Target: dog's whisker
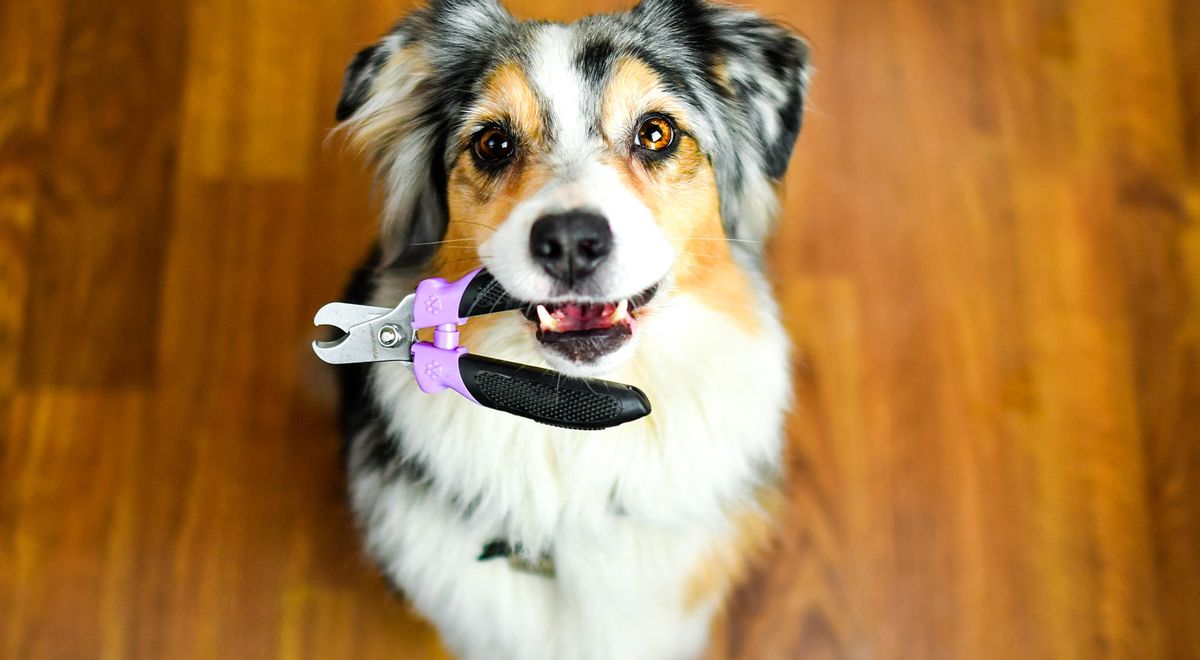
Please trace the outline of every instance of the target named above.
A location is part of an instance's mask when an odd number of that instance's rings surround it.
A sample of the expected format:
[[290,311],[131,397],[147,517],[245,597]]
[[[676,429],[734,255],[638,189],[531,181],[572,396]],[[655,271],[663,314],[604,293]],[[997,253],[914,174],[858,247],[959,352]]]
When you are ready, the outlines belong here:
[[742,239],[723,237],[689,237],[687,241],[720,241],[751,244],[761,244],[762,241],[747,239]]
[[[713,257],[713,255],[709,254],[687,251],[678,251],[678,255],[690,256],[705,259],[709,259]],[[700,267],[709,268],[715,273],[716,269],[712,264],[704,263],[700,263],[698,264],[692,264],[688,265],[688,269]]]
[[417,246],[445,245],[450,243],[471,242],[477,245],[476,239],[472,238],[459,238],[455,239],[448,239],[436,241],[420,242],[416,242],[410,243],[410,245]]
[[497,231],[497,228],[486,224],[477,222],[462,220],[451,219],[448,223],[451,224],[460,224],[481,227],[493,232]]

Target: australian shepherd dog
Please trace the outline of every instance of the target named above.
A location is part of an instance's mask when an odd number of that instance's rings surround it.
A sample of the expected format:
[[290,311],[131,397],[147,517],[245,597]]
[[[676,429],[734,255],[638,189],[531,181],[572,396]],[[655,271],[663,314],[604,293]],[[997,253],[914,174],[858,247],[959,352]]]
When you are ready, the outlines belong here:
[[703,0],[647,0],[625,13],[592,16],[570,24],[516,20],[495,0],[437,0],[402,19],[387,35],[352,58],[337,109],[338,127],[375,167],[383,201],[379,245],[350,285],[350,301],[392,307],[424,277],[458,278],[481,265],[529,308],[473,319],[462,328],[462,343],[482,355],[635,385],[648,394],[654,412],[641,420],[599,432],[562,430],[484,408],[451,394],[424,395],[405,366],[393,362],[346,369],[342,375],[346,461],[352,505],[369,551],[393,585],[435,626],[452,652],[467,660],[684,659],[704,653],[712,620],[752,554],[767,536],[780,482],[784,416],[791,400],[788,344],[764,270],[763,247],[779,211],[778,190],[800,128],[809,70],[807,43],[791,31],[748,11]]

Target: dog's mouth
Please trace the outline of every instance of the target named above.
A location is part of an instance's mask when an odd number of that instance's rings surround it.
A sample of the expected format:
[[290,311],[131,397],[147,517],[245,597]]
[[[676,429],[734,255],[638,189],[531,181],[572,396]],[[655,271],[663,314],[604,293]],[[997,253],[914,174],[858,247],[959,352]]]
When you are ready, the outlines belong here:
[[530,305],[525,312],[527,318],[536,324],[536,338],[546,348],[577,364],[590,363],[617,350],[632,338],[637,329],[637,312],[654,297],[658,290],[658,283],[634,296],[611,302],[577,302],[567,301]]

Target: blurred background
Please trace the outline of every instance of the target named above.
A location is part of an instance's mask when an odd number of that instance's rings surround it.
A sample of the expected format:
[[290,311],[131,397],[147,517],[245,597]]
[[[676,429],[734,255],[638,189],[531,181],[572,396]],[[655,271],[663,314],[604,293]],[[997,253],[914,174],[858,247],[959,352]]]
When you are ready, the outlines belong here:
[[[755,5],[809,35],[818,69],[806,124],[786,187],[786,218],[772,248],[775,279],[794,343],[798,406],[790,424],[791,505],[771,554],[736,599],[713,647],[712,658],[995,659],[1200,658],[1200,30],[1196,0],[763,0]],[[412,5],[403,0],[1,0],[0,25],[0,658],[438,658],[434,634],[391,595],[361,552],[343,499],[331,374],[308,350],[313,311],[334,298],[374,236],[372,198],[365,166],[327,139],[345,62]],[[509,7],[524,17],[567,18],[626,6],[614,1],[512,0]]]

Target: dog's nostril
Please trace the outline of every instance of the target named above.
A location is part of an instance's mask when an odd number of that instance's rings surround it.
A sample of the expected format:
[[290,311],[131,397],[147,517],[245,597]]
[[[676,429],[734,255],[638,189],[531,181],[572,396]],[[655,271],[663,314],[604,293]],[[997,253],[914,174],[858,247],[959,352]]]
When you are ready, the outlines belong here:
[[544,240],[534,244],[535,256],[542,258],[556,258],[562,253],[562,246],[557,241],[551,240]]
[[535,222],[530,234],[530,250],[533,257],[549,275],[571,285],[593,273],[602,263],[612,250],[612,232],[606,219],[600,215],[584,212],[569,212],[542,217]]
[[593,239],[584,239],[578,244],[578,248],[582,255],[589,258],[595,258],[602,257],[607,254],[610,248],[609,243]]

